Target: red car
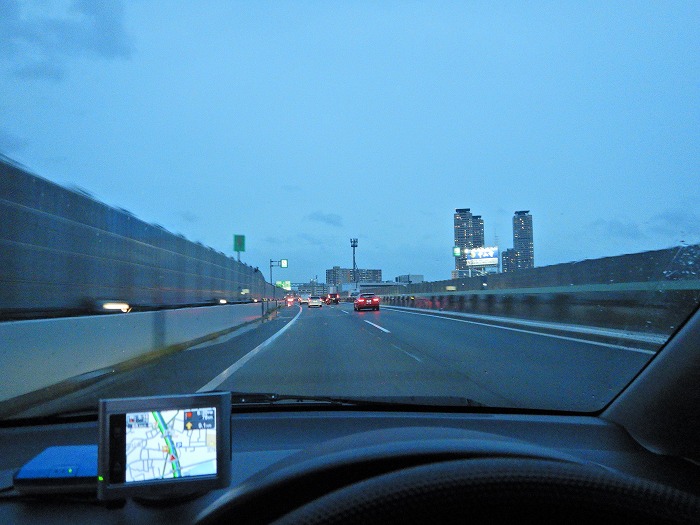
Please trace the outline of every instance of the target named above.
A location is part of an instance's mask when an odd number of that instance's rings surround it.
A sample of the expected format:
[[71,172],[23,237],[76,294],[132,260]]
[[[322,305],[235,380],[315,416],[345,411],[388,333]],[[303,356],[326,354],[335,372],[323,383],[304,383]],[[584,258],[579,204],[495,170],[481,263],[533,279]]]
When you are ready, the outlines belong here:
[[362,293],[354,300],[354,310],[359,311],[363,309],[370,309],[379,311],[380,305],[380,298],[373,293]]

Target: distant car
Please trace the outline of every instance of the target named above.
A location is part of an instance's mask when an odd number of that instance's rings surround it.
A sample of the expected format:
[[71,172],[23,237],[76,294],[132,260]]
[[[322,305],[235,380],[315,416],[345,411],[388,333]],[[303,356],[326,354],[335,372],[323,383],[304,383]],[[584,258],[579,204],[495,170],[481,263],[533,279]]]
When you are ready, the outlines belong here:
[[299,304],[308,304],[309,302],[309,296],[307,295],[303,295],[299,297]]
[[326,297],[326,304],[339,304],[340,300],[340,297],[338,293],[329,293]]
[[319,296],[310,296],[308,299],[308,307],[310,308],[315,306],[322,307],[323,305],[323,301],[321,297]]
[[380,310],[380,298],[373,293],[361,293],[354,301],[354,310],[359,311],[365,309]]
[[286,305],[289,307],[293,306],[294,302],[294,297],[288,296],[286,299]]

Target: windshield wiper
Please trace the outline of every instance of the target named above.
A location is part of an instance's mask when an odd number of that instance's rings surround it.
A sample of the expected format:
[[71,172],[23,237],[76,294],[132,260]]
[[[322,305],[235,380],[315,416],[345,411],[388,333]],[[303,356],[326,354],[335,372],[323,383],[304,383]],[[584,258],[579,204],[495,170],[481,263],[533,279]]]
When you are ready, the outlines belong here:
[[354,400],[349,400],[328,396],[312,396],[274,393],[252,392],[231,392],[231,401],[232,405],[264,404],[281,404],[310,403],[340,405],[355,405]]
[[338,405],[356,407],[380,407],[402,409],[420,407],[483,407],[487,406],[472,399],[454,396],[372,396],[366,397],[326,396],[269,393],[232,392],[232,406],[255,404],[259,405],[298,404],[315,404]]

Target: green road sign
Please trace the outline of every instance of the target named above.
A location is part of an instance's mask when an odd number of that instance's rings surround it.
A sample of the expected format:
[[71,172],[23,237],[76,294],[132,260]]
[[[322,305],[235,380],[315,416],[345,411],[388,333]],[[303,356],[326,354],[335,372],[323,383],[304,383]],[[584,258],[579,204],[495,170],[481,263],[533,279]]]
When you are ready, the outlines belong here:
[[453,256],[456,257],[460,257],[461,253],[461,251],[459,247],[454,247],[453,250]]
[[244,252],[245,250],[245,236],[243,235],[234,235],[234,251],[237,252]]
[[285,281],[276,281],[275,286],[279,288],[281,288],[288,291],[291,291],[291,281],[287,280]]

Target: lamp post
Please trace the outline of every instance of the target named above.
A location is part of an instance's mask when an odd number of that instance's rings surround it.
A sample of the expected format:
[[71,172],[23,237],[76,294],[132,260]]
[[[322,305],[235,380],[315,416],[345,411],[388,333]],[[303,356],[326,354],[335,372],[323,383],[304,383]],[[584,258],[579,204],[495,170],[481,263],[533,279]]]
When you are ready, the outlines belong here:
[[355,257],[355,251],[358,245],[358,239],[356,238],[351,238],[350,240],[352,249],[353,251],[353,280],[355,284],[355,289],[356,291],[358,287],[357,268]]
[[274,267],[287,268],[288,266],[288,260],[284,259],[276,260],[270,259],[270,271],[269,269],[270,277],[270,283],[273,287],[273,300],[276,300],[276,287],[272,279],[272,269],[274,265]]

